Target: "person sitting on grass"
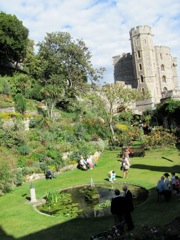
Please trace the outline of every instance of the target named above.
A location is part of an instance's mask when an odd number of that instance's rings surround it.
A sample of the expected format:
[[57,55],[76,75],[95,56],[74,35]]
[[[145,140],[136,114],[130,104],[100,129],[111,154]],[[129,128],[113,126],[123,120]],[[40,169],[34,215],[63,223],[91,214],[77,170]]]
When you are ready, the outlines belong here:
[[87,163],[83,157],[81,156],[80,162],[79,162],[81,169],[86,170],[88,170],[88,166]]
[[109,179],[110,180],[108,181],[113,182],[113,180],[116,180],[116,174],[114,170],[112,170],[108,173]]
[[88,168],[93,169],[94,165],[93,162],[91,154],[90,157],[89,155],[86,161],[88,165]]

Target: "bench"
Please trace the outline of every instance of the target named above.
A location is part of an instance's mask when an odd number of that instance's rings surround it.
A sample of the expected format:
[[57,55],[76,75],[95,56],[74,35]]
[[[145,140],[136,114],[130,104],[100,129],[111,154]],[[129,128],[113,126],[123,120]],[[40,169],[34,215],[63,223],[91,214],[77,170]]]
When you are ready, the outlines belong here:
[[[138,148],[131,148],[132,152],[133,153],[129,153],[129,156],[130,158],[135,157],[144,157],[145,155],[145,149],[142,147]],[[122,158],[123,152],[123,148],[120,154],[121,159]]]
[[141,148],[133,148],[131,149],[132,151],[133,152],[128,155],[131,157],[144,157],[145,155],[145,151],[143,147]]

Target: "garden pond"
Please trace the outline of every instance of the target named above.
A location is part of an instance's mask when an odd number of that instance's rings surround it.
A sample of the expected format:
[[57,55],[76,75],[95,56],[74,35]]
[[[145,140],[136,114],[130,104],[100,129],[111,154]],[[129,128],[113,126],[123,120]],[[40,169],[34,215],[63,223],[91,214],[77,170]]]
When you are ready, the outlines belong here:
[[[88,218],[104,216],[111,215],[110,210],[111,200],[114,196],[114,189],[120,189],[121,191],[123,185],[118,183],[108,184],[110,183],[104,184],[96,184],[95,186],[87,185],[83,185],[64,189],[59,192],[50,192],[42,198],[45,200],[45,203],[37,206],[37,210],[45,214],[58,217],[62,217],[73,218],[77,217],[84,218]],[[135,207],[144,202],[148,197],[148,190],[140,186],[134,185],[128,185],[128,189],[132,192],[134,205]],[[123,191],[121,193],[123,196]]]

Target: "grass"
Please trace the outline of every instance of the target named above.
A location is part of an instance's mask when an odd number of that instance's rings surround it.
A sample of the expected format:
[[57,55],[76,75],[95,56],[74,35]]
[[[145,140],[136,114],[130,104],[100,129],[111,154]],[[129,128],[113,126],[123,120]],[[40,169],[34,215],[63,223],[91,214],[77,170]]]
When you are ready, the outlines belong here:
[[[0,215],[0,223],[1,227],[0,232],[0,239],[5,240],[11,240],[15,239],[22,240],[47,240],[51,239],[56,240],[88,240],[91,236],[109,229],[113,226],[114,222],[112,216],[99,218],[87,219],[64,219],[55,217],[47,216],[40,214],[34,210],[33,205],[29,203],[28,199],[30,196],[30,183],[27,183],[22,186],[17,188],[13,191],[0,198],[0,204],[1,208]],[[126,181],[128,183],[138,184],[143,186],[150,190],[150,192],[148,200],[136,208],[132,215],[135,225],[134,232],[138,232],[142,224],[151,226],[154,225],[159,225],[163,226],[172,221],[178,216],[180,197],[174,195],[170,202],[166,202],[162,200],[158,202],[155,187],[157,182],[162,174],[174,171],[180,176],[180,166],[179,153],[178,149],[172,148],[165,148],[146,152],[146,156],[144,158],[138,157],[131,159],[131,167],[129,177]],[[93,178],[94,183],[106,182],[107,174],[110,170],[114,169],[117,173],[117,182],[123,183],[122,174],[120,170],[120,162],[118,156],[119,151],[111,151],[105,150],[101,156],[98,165],[93,170],[83,171],[77,169],[65,172],[57,176],[57,178],[50,180],[41,179],[33,183],[35,187],[37,200],[39,199],[49,191],[62,189],[67,187],[90,183],[91,178]]]

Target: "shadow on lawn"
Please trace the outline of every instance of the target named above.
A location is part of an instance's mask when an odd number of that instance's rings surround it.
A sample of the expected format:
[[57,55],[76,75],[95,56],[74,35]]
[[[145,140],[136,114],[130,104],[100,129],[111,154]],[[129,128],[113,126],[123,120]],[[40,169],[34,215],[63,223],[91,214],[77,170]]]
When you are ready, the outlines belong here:
[[14,240],[15,238],[9,235],[7,235],[5,231],[0,227],[0,239],[5,240]]
[[[98,233],[96,227],[98,223],[99,225],[99,221],[102,221],[102,225],[103,227],[103,222],[106,221],[105,225],[107,226],[107,220],[109,223],[108,217],[104,217],[103,220],[101,219],[103,218],[84,219],[78,218],[71,220],[68,221],[42,230],[19,238],[14,238],[13,236],[7,235],[5,231],[1,228],[0,229],[0,239],[3,240],[54,240],[89,240],[93,234],[97,234]],[[109,227],[112,227],[111,223]],[[91,231],[92,228],[92,233]]]
[[141,164],[133,164],[132,163],[131,168],[144,169],[146,169],[152,171],[165,172],[167,172],[172,173],[170,172],[180,173],[180,165],[175,165],[171,167],[163,166],[156,166]]
[[[74,219],[46,228],[46,225],[42,230],[22,237],[16,238],[7,234],[0,226],[0,239],[3,240],[58,240],[90,240],[91,236],[95,236],[95,235],[108,230],[112,228],[114,223],[112,215],[107,217],[89,218],[78,218]],[[149,191],[151,191],[151,202],[148,202],[150,209],[149,209],[150,213],[152,208],[152,212],[157,209],[158,205],[164,206],[163,207],[163,208],[166,206],[167,202],[162,200],[158,202],[157,198],[155,188],[153,188]],[[168,201],[168,207],[170,208],[170,204]],[[144,204],[143,202],[142,206],[143,208]],[[174,215],[174,218],[178,216]],[[174,208],[174,204],[173,207],[171,208]],[[174,201],[173,198],[172,201]],[[137,210],[138,212],[138,207]],[[145,216],[146,218],[146,213]]]

